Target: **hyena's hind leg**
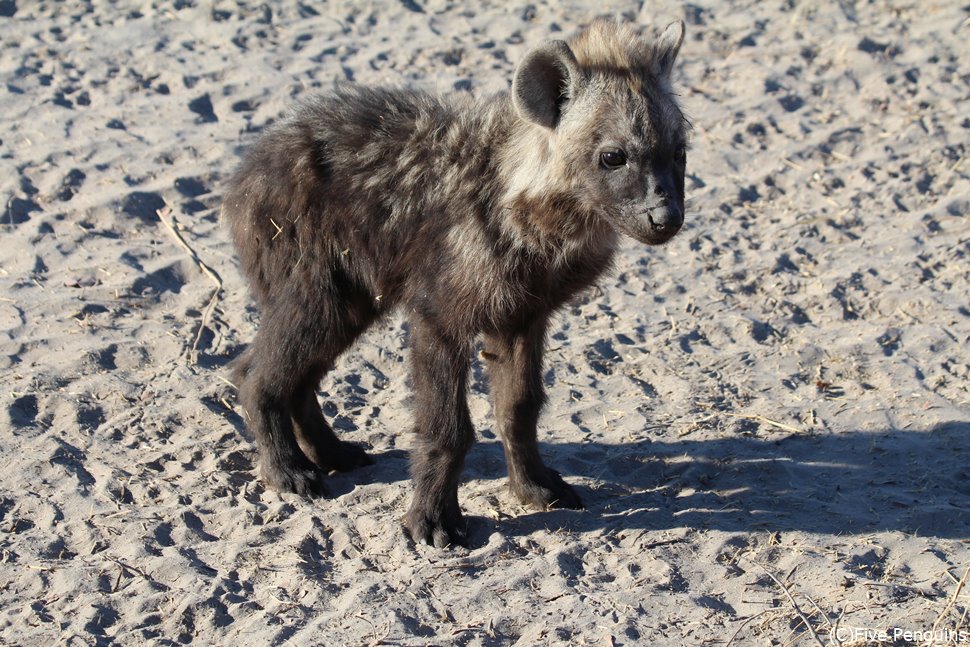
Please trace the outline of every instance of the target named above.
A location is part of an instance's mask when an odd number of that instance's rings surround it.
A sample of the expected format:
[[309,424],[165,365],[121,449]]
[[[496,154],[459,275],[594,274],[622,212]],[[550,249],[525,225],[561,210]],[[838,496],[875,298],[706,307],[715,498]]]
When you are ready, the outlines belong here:
[[[298,385],[290,403],[292,422],[299,447],[312,462],[323,471],[348,471],[360,466],[373,464],[373,459],[361,448],[351,443],[339,440],[323,416],[316,392],[321,379],[329,372],[333,364],[329,364],[323,369],[310,370],[307,377]],[[231,370],[232,382],[240,391],[252,364],[252,349],[248,348],[234,362]],[[349,339],[345,346],[349,346],[353,339]]]
[[582,502],[575,490],[555,471],[544,464],[539,453],[536,427],[540,412],[545,400],[541,371],[546,320],[540,320],[521,332],[486,335],[486,357],[492,389],[495,416],[507,462],[511,489],[521,502],[543,509],[552,507],[563,508],[582,508]]
[[[343,293],[315,285],[311,294],[300,287],[275,298],[264,310],[259,330],[240,367],[245,368],[239,396],[247,416],[247,423],[257,442],[263,479],[274,489],[308,495],[323,494],[322,469],[366,463],[367,457],[362,450],[338,440],[324,420],[315,396],[315,388],[322,373],[320,366],[332,366],[335,359],[373,319],[348,312],[349,301]],[[310,455],[301,448],[302,443]]]
[[379,317],[379,313],[365,289],[355,287],[339,272],[335,272],[327,291],[322,292],[332,306],[329,320],[317,322],[317,326],[329,324],[312,352],[315,361],[313,365],[304,375],[293,395],[291,405],[295,433],[300,447],[308,458],[322,470],[348,471],[360,466],[373,464],[373,460],[360,446],[338,439],[333,430],[324,417],[316,393],[320,381],[333,367],[337,358]]
[[292,399],[293,422],[299,446],[310,460],[322,470],[348,471],[360,466],[373,464],[373,459],[360,447],[348,442],[339,440],[323,416],[316,392],[320,379],[330,370],[328,365],[325,371],[314,371],[312,375],[299,386]]

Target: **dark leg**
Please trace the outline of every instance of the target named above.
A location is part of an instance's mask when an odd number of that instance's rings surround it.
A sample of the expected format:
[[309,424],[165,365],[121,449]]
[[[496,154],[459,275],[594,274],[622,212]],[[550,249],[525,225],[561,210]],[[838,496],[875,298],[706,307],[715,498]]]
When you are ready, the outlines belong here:
[[[318,466],[339,468],[366,459],[366,454],[351,445],[338,441],[324,419],[315,398],[315,388],[322,373],[319,367],[332,365],[334,360],[373,319],[351,308],[352,303],[343,295],[322,290],[314,294],[283,294],[265,308],[259,330],[236,374],[240,379],[240,400],[246,413],[248,426],[255,437],[259,450],[262,476],[269,486],[280,491],[310,495],[323,493],[322,474]],[[300,447],[301,442],[309,450],[309,458]]]
[[545,399],[541,373],[546,322],[544,318],[518,334],[495,334],[486,337],[486,356],[492,389],[496,421],[506,455],[511,489],[522,502],[544,509],[552,507],[581,508],[583,503],[572,487],[566,483],[556,471],[545,466],[539,454],[536,430],[537,421]]
[[268,486],[279,491],[310,495],[323,493],[322,473],[300,450],[295,435],[291,417],[291,401],[299,383],[299,377],[310,369],[312,358],[311,350],[315,344],[311,336],[311,328],[300,324],[301,316],[294,320],[289,315],[298,314],[293,309],[276,303],[273,308],[266,309],[255,339],[247,350],[245,368],[237,373],[240,400],[244,410],[248,427],[254,436],[259,450],[261,474]]
[[373,459],[361,448],[351,443],[339,440],[323,416],[316,394],[316,388],[320,379],[319,372],[315,371],[297,390],[292,400],[292,416],[298,444],[307,457],[322,470],[348,471],[360,466],[373,464]]
[[412,454],[412,475],[415,487],[414,499],[406,517],[407,530],[415,542],[424,542],[439,547],[455,544],[465,545],[467,540],[465,522],[458,503],[457,488],[465,456],[475,437],[467,406],[466,391],[469,345],[463,341],[444,338],[430,322],[413,320],[411,339],[415,396],[415,427],[417,438]]

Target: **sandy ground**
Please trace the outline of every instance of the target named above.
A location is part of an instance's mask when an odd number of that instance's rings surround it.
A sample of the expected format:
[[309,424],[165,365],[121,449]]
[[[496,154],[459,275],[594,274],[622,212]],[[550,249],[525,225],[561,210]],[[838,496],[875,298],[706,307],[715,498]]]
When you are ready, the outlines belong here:
[[[2,0],[0,15],[0,644],[23,645],[195,644],[294,645],[696,645],[879,644],[879,632],[936,630],[940,639],[970,643],[970,585],[958,590],[970,566],[970,241],[968,10],[959,2],[655,2],[532,2],[298,2]],[[443,551],[410,545],[399,526],[411,489],[407,474],[410,419],[405,337],[400,317],[367,334],[322,386],[326,413],[346,438],[371,446],[378,464],[329,479],[332,499],[308,500],[267,490],[254,478],[255,450],[244,430],[226,368],[253,335],[258,320],[218,215],[221,192],[242,148],[294,98],[343,79],[485,94],[507,87],[515,63],[532,43],[570,33],[599,13],[622,14],[658,29],[678,17],[688,23],[676,79],[696,130],[689,162],[687,227],[663,249],[625,244],[614,274],[561,314],[548,341],[549,403],[539,431],[547,459],[580,489],[586,511],[533,512],[520,507],[506,490],[505,470],[480,366],[469,395],[480,439],[469,455],[461,496],[470,520],[472,548]],[[926,644],[913,634],[893,644]]]

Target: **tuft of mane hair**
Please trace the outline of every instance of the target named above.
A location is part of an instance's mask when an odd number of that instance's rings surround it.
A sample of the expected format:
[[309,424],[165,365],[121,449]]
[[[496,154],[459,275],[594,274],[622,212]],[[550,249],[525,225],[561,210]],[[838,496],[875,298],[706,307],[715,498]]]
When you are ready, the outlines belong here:
[[569,42],[579,65],[584,68],[626,75],[641,81],[646,77],[658,82],[669,74],[674,58],[682,43],[684,31],[666,33],[656,42],[647,41],[641,36],[642,29],[636,29],[633,25],[609,18],[599,18],[591,23]]

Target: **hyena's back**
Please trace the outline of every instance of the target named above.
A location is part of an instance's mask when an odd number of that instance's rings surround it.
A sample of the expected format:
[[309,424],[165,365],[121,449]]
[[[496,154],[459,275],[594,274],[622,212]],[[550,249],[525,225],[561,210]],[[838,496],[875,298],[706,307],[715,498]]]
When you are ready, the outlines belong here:
[[469,100],[447,103],[421,92],[346,86],[329,95],[314,97],[270,129],[253,146],[230,183],[223,210],[240,254],[242,266],[261,305],[272,303],[281,291],[336,282],[353,286],[388,305],[400,297],[405,278],[419,272],[422,262],[431,262],[446,243],[447,232],[462,218],[483,219],[496,191],[493,151],[504,137],[509,116]]

